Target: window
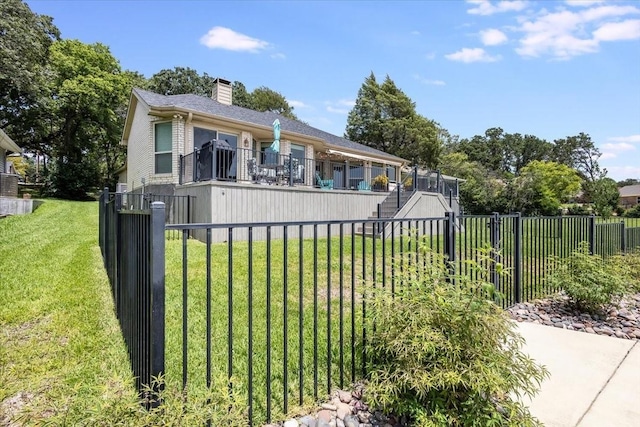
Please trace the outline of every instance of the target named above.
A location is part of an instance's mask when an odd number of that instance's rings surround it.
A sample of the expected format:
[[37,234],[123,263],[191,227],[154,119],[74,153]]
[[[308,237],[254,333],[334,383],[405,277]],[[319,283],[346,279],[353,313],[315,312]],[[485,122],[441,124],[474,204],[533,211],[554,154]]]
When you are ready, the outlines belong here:
[[169,121],[165,123],[159,123],[155,125],[155,174],[172,173],[172,125]]
[[214,139],[218,139],[217,131],[198,127],[194,127],[194,149],[200,149],[204,143]]
[[261,142],[260,145],[260,164],[278,164],[279,154],[274,151],[270,148],[273,142]]
[[305,156],[305,145],[291,144],[291,151],[292,157],[299,160],[301,165],[302,164],[303,164]]
[[386,168],[388,179],[389,177],[389,181],[394,182],[396,181],[396,168],[392,166],[389,166]]

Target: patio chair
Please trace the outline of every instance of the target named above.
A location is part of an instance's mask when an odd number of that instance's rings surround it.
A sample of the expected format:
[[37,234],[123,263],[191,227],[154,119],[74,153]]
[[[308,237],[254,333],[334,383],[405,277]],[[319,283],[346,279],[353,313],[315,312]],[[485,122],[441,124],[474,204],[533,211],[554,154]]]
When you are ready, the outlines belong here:
[[358,188],[357,186],[358,191],[371,191],[371,187],[368,182],[364,181],[360,181],[358,184]]
[[321,189],[326,190],[333,189],[333,180],[323,180],[318,172],[316,172],[316,178],[317,184],[320,188]]
[[288,180],[289,178],[289,172],[291,171],[292,178],[294,183],[298,183],[303,182],[304,170],[304,166],[299,163],[299,159],[293,158],[290,165],[289,159],[285,159],[284,164],[284,178]]

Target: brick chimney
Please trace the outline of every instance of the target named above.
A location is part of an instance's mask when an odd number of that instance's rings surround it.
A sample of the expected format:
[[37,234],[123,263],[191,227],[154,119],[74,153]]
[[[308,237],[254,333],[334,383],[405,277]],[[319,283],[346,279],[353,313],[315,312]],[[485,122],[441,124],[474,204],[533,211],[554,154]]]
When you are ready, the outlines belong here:
[[228,105],[232,105],[232,89],[231,82],[227,80],[220,78],[215,78],[214,82],[212,94],[212,98],[217,101],[223,104]]

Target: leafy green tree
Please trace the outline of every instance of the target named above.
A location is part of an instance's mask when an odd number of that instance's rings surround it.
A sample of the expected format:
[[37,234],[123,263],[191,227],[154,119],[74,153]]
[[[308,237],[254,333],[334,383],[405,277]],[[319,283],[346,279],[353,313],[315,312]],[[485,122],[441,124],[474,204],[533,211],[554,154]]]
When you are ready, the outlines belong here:
[[232,84],[232,104],[238,106],[251,109],[253,108],[251,96],[243,83],[235,80]]
[[375,76],[372,72],[359,90],[354,108],[350,111],[345,132],[346,138],[429,167],[434,168],[438,165],[438,161],[442,148],[442,141],[440,137],[444,134],[437,123],[418,114],[415,110],[415,103],[395,85],[388,75],[382,84],[377,83]]
[[507,176],[519,173],[522,168],[532,161],[537,160],[549,160],[552,148],[551,144],[533,135],[522,135],[518,133],[513,134],[505,133],[501,127],[487,129],[484,135],[476,135],[470,139],[463,139],[459,144],[458,149],[477,161],[489,170]]
[[603,177],[603,172],[600,168],[598,163],[601,153],[594,143],[589,135],[582,132],[576,136],[570,136],[563,139],[554,140],[554,143],[551,155],[553,161],[567,166],[576,170],[583,179],[593,182]]
[[48,87],[49,95],[44,113],[50,117],[50,132],[43,138],[51,142],[51,155],[53,159],[46,182],[48,193],[62,198],[85,199],[87,190],[112,182],[115,170],[122,165],[123,151],[118,144],[131,85],[140,76],[135,73],[123,73],[118,62],[111,54],[107,46],[97,43],[89,45],[76,40],[62,40],[51,45],[48,67],[50,78]]
[[470,161],[467,155],[461,152],[455,152],[446,154],[441,157],[439,166],[442,173],[460,178],[460,203],[466,214],[489,214],[493,212],[507,212],[509,208],[509,204],[505,192],[507,186],[504,180],[496,176],[494,172],[490,171],[478,162]]
[[586,186],[590,195],[596,214],[606,218],[612,215],[613,210],[618,206],[620,200],[620,196],[616,182],[612,179],[607,177],[603,177],[593,182],[587,182]]
[[39,149],[40,137],[47,123],[46,117],[41,114],[42,106],[46,101],[46,65],[48,61],[48,50],[52,43],[60,37],[60,32],[55,26],[51,17],[32,12],[27,4],[19,0],[3,0],[0,4],[0,127],[5,128],[19,145],[26,149]]
[[283,95],[273,90],[263,86],[262,86],[255,89],[251,92],[250,99],[251,108],[257,111],[268,111],[276,113],[292,119],[297,120],[297,118],[293,112],[294,107],[290,106]]
[[526,215],[556,215],[562,203],[567,202],[579,192],[582,180],[576,171],[565,165],[548,161],[533,161],[523,168],[520,175],[511,182],[509,193],[512,210],[521,212]]
[[148,86],[148,90],[165,95],[192,94],[203,96],[211,96],[214,79],[205,73],[201,75],[195,70],[188,67],[176,67],[173,69],[164,69],[155,74],[149,79]]
[[621,187],[627,186],[640,184],[640,180],[632,178],[627,178],[627,179],[620,181],[617,182],[617,186],[620,188]]

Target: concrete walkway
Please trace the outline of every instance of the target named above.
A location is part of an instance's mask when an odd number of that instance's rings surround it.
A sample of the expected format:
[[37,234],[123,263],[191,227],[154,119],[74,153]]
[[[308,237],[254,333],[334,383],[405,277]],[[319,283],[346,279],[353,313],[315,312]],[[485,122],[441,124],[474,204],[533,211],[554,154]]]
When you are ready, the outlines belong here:
[[533,399],[523,398],[533,414],[548,427],[635,427],[640,426],[640,342],[561,329],[553,327],[524,322],[518,324],[519,331],[526,340],[524,351],[539,363],[545,365],[552,375],[542,383],[541,390]]

